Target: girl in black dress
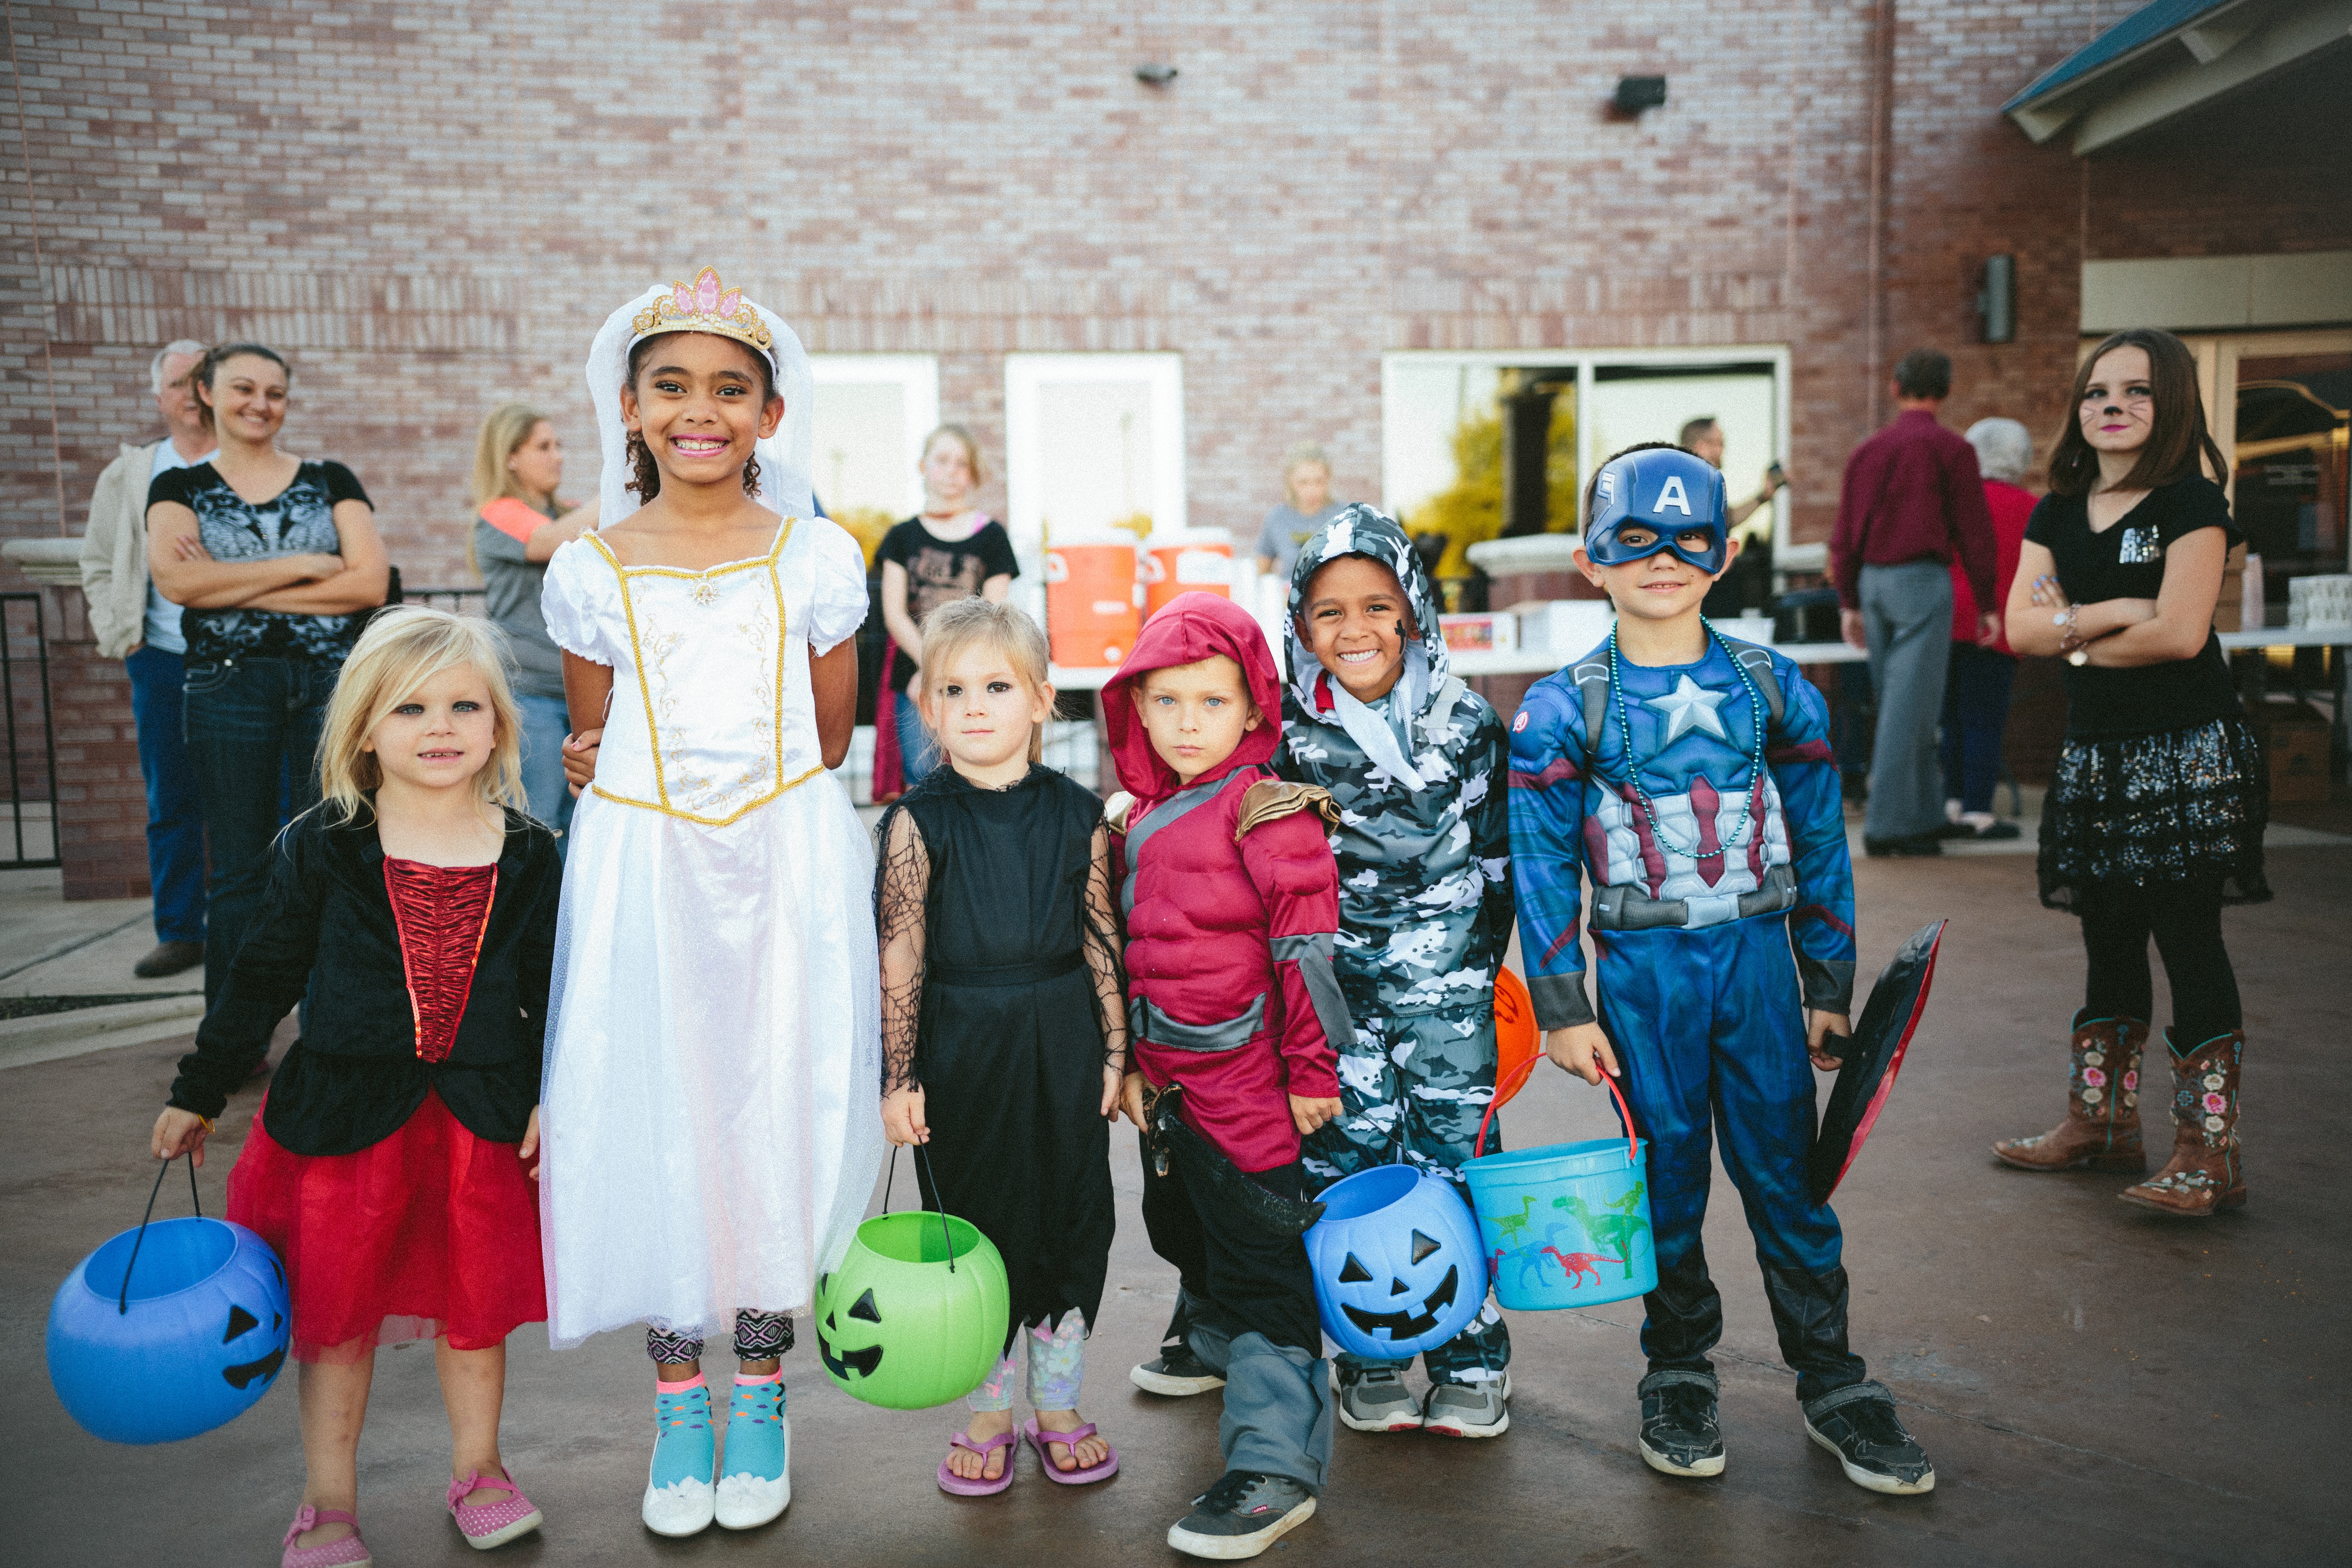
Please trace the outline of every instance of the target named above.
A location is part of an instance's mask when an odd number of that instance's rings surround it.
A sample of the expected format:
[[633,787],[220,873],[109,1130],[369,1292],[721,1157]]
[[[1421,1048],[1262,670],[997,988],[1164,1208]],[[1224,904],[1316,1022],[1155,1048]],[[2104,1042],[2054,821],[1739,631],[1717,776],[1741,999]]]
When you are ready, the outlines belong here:
[[2165,1036],[2173,1081],[2174,1150],[2160,1173],[2119,1195],[2159,1213],[2201,1217],[2246,1200],[2236,1122],[2243,1016],[2220,921],[2223,905],[2268,900],[2261,848],[2268,805],[2267,773],[2211,624],[2229,550],[2239,542],[2223,489],[2199,470],[2229,471],[2207,432],[2190,351],[2170,333],[2139,328],[2106,339],[2078,373],[2074,412],[2051,460],[2051,493],[2034,509],[2007,610],[2008,639],[2020,653],[2065,656],[2069,728],[2042,815],[2039,869],[2042,902],[2080,916],[2088,960],[2085,1005],[2074,1018],[2067,1119],[2049,1133],[1996,1143],[1996,1156],[2021,1169],[2145,1170],[2137,1106],[2140,1058],[2153,1007],[2147,945],[2152,935],[2168,973],[2174,1020]]
[[[928,1144],[925,1203],[973,1222],[1002,1253],[1010,1284],[1011,1333],[997,1371],[967,1400],[973,1415],[938,1470],[940,1488],[961,1496],[1001,1492],[1013,1479],[1012,1447],[1025,1437],[1053,1479],[1071,1484],[1105,1479],[1118,1468],[1117,1454],[1076,1413],[1084,1338],[1098,1310],[1114,1224],[1107,1137],[1125,1066],[1124,991],[1102,804],[1091,792],[1037,762],[1053,700],[1045,637],[1022,611],[977,597],[940,606],[927,623],[918,703],[948,763],[910,788],[883,818],[876,898],[882,964],[886,1131],[895,1144]],[[1035,1417],[1015,1430],[1012,1411],[1016,1338],[1028,1341],[1028,1389]]]

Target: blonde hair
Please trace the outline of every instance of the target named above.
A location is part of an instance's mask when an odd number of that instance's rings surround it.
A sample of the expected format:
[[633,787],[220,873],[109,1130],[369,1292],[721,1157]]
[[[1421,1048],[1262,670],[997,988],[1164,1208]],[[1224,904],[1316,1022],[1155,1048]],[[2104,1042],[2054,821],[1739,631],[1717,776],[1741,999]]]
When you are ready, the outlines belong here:
[[472,501],[477,510],[501,497],[513,496],[536,504],[540,498],[524,496],[507,462],[546,417],[530,405],[511,401],[494,409],[486,416],[479,429],[471,485]]
[[318,756],[322,801],[338,811],[341,824],[356,823],[383,776],[379,761],[363,746],[385,717],[434,678],[453,668],[470,667],[487,686],[495,720],[492,755],[473,778],[478,798],[485,804],[524,809],[518,710],[505,675],[498,634],[489,622],[419,605],[389,606],[374,616],[344,663],[325,716]]
[[[1001,654],[1035,695],[1049,691],[1048,644],[1033,618],[1011,605],[971,596],[940,605],[925,620],[922,629],[923,656],[919,671],[925,696],[932,693],[934,673],[949,668],[956,657],[971,648],[982,648]],[[1042,760],[1043,725],[1033,727],[1027,753],[1032,763]],[[925,726],[938,735],[938,724],[927,713]]]
[[[926,460],[934,444],[942,437],[951,438],[961,444],[964,449],[971,473],[973,488],[977,489],[988,480],[989,472],[977,440],[966,426],[959,423],[942,423],[926,436],[919,449],[922,459]],[[925,639],[928,647],[928,633]]]
[[1286,503],[1297,510],[1298,498],[1292,479],[1298,468],[1311,464],[1324,468],[1328,483],[1331,472],[1330,464],[1325,452],[1319,444],[1308,440],[1294,444],[1286,452],[1283,468],[1283,480]]

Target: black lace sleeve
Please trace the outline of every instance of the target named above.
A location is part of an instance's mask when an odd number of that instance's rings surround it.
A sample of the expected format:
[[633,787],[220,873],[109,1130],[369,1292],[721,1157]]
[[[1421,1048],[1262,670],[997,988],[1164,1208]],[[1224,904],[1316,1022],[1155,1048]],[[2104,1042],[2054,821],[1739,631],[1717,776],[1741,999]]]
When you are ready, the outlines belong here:
[[1089,865],[1081,903],[1081,927],[1084,953],[1093,979],[1105,1049],[1105,1065],[1124,1070],[1127,1065],[1126,980],[1123,966],[1123,940],[1111,879],[1108,827],[1099,820],[1093,829]]
[[884,1094],[919,1086],[916,1063],[924,986],[930,858],[913,814],[894,804],[881,823],[875,897],[875,908],[880,959]]

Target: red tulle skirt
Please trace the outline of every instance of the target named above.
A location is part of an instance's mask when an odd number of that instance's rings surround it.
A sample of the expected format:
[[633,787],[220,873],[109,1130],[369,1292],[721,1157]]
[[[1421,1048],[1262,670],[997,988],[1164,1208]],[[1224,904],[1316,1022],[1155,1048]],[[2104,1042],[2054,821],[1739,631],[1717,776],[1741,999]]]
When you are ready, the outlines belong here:
[[365,1150],[346,1155],[306,1156],[291,1153],[268,1136],[258,1110],[227,1185],[227,1216],[268,1240],[285,1265],[293,1315],[292,1354],[299,1361],[352,1363],[369,1357],[378,1345],[446,1335],[452,1349],[474,1351],[500,1343],[518,1326],[547,1318],[537,1184],[525,1172],[516,1144],[489,1142],[467,1130],[430,1089],[401,1130]]

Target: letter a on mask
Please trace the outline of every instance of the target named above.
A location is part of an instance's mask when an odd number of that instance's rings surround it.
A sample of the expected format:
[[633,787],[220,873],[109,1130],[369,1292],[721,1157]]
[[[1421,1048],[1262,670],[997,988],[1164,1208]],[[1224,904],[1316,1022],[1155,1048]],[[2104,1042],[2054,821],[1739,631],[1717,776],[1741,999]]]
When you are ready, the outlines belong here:
[[1686,518],[1694,515],[1679,475],[1670,475],[1652,510],[1656,514],[1662,514],[1670,506],[1677,510]]

